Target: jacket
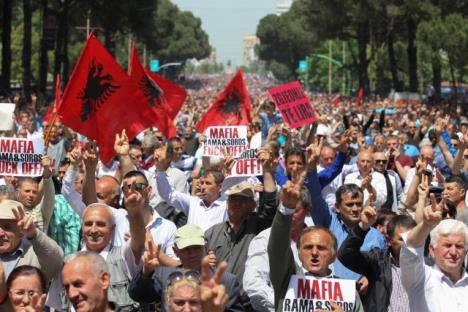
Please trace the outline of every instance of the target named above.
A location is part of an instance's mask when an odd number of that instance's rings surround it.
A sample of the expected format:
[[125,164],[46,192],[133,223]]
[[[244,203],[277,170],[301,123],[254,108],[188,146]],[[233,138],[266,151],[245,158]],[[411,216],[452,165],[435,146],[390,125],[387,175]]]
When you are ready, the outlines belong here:
[[[288,289],[291,276],[295,274],[299,275],[303,275],[302,268],[296,266],[290,244],[290,235],[292,215],[286,215],[278,210],[273,221],[271,232],[268,245],[268,253],[270,265],[270,278],[273,285],[275,298],[275,305],[276,311],[280,312],[283,311],[283,304],[284,298]],[[363,312],[364,310],[358,294],[356,296],[355,304],[353,312]]]
[[363,303],[366,311],[387,312],[390,303],[390,299],[392,288],[392,280],[391,257],[390,252],[375,248],[369,251],[364,252],[360,250],[368,230],[364,231],[357,225],[342,244],[339,250],[338,255],[339,260],[347,267],[351,270],[366,276],[369,282],[369,286],[366,294],[363,298]]

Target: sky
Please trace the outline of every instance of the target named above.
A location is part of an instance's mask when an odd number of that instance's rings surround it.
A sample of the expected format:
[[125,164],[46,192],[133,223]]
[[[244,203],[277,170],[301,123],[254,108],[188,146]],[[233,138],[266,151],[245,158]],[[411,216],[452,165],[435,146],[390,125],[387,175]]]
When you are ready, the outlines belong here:
[[190,11],[202,20],[202,28],[208,33],[211,46],[216,47],[217,61],[225,64],[230,59],[233,66],[242,65],[242,37],[246,34],[255,34],[258,23],[263,16],[270,14],[275,13],[276,4],[285,2],[283,0],[171,0],[182,10]]

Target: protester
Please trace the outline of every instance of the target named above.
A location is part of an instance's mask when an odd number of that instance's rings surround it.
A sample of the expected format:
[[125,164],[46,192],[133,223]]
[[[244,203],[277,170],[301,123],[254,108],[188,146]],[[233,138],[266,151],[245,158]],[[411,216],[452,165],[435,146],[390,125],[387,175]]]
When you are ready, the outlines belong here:
[[[162,266],[160,262],[160,247],[154,244],[151,236],[147,236],[145,244],[146,248],[142,259],[143,265],[142,269],[131,282],[129,290],[130,296],[136,301],[141,303],[154,304],[161,302],[162,311],[171,311],[166,307],[170,307],[173,301],[172,297],[168,299],[168,292],[165,297],[163,292],[171,286],[172,281],[176,281],[179,279],[186,279],[196,283],[200,278],[202,270],[202,262],[203,258],[206,254],[205,241],[202,230],[198,226],[192,225],[185,225],[177,230],[174,251],[181,261],[181,266],[177,268]],[[219,281],[224,285],[229,296],[229,299],[226,305],[226,311],[243,311],[240,299],[240,286],[235,276],[227,272],[225,272]],[[210,267],[210,271],[215,271]]]
[[115,311],[119,311],[119,307],[115,303],[108,300],[108,290],[110,286],[110,275],[107,263],[100,255],[90,251],[80,251],[69,258],[65,263],[62,270],[61,276],[66,293],[76,312],[93,311],[100,312]]
[[377,219],[377,213],[374,207],[368,206],[361,212],[361,220],[342,244],[337,255],[339,259],[347,268],[366,277],[370,283],[367,291],[363,298],[363,304],[366,311],[386,312],[387,311],[409,311],[409,304],[408,297],[401,283],[401,270],[399,265],[400,251],[402,243],[401,234],[406,232],[416,225],[415,221],[409,216],[401,215],[391,217],[386,230],[386,238],[389,249],[385,250],[375,248],[366,252],[360,251],[366,235]]
[[[465,274],[451,274],[454,266],[462,272],[460,244],[444,245],[447,231],[442,231],[430,245],[425,237],[436,222],[426,220],[429,214],[467,222],[468,125],[465,106],[419,102],[403,105],[391,99],[367,98],[360,91],[357,98],[306,92],[314,110],[313,115],[303,102],[296,111],[286,98],[277,107],[266,90],[281,84],[269,75],[239,72],[235,75],[189,73],[180,81],[188,90],[181,89],[176,102],[157,74],[141,71],[138,78],[150,78],[155,84],[129,96],[130,86],[143,88],[140,83],[128,84],[130,77],[107,67],[114,60],[109,56],[103,61],[96,51],[102,48],[92,36],[94,60],[82,59],[62,99],[56,105],[58,116],[40,95],[29,100],[21,96],[2,101],[17,103],[14,129],[1,131],[0,204],[14,209],[0,209],[0,266],[0,286],[21,265],[31,265],[41,271],[51,287],[38,287],[39,274],[28,275],[32,283],[17,288],[26,292],[19,301],[25,310],[69,309],[70,303],[77,309],[103,311],[113,309],[224,311],[293,309],[280,305],[294,273],[341,279],[339,285],[352,285],[352,297],[359,293],[366,311],[386,311],[467,310],[463,301]],[[15,161],[14,142],[35,143],[44,138],[44,150],[23,153],[27,159],[32,155],[41,162]],[[205,147],[213,143],[203,130],[213,125],[224,131],[216,140],[225,151],[217,156],[207,156]],[[426,265],[435,261],[434,267],[425,266],[412,248],[424,245],[426,239],[427,251]],[[346,309],[341,302],[326,301],[325,309],[337,311],[360,309],[358,298],[358,306]],[[14,301],[10,294],[0,287],[1,312]],[[279,239],[277,225],[268,230],[275,214],[287,226]],[[141,92],[154,107],[158,118],[145,120],[151,113],[141,100]],[[226,152],[239,139],[247,144],[234,148],[250,150],[244,155]],[[15,173],[15,169],[32,165],[45,167],[43,171]],[[99,266],[101,259],[81,255],[91,251],[101,254],[110,267]],[[301,122],[310,117],[317,117],[314,121],[296,128],[288,113]],[[31,290],[48,294],[46,303],[28,294]],[[73,257],[60,276],[56,274],[64,262],[63,254]],[[235,129],[247,134],[235,138],[225,129]],[[278,242],[282,244],[273,258],[268,253]],[[414,272],[427,276],[425,284],[414,278]],[[427,202],[434,199],[436,213],[429,212]],[[166,280],[173,271],[182,282]],[[435,275],[441,276],[436,282],[437,293],[431,289]],[[61,283],[61,278],[68,287],[69,303]],[[89,98],[98,88],[102,94],[94,99]],[[322,248],[318,256],[311,251],[317,247]],[[89,79],[76,79],[78,72]],[[281,204],[277,213],[277,193]],[[15,209],[23,203],[24,211]],[[70,264],[77,264],[73,274]],[[325,307],[313,306],[315,312]]]
[[6,288],[8,295],[8,299],[11,306],[9,307],[5,307],[6,311],[21,312],[25,311],[36,312],[42,312],[44,309],[47,291],[47,280],[42,271],[35,267],[28,265],[23,265],[15,268],[11,273],[6,282]]
[[[290,278],[292,274],[309,275],[320,278],[329,277],[334,277],[329,267],[334,261],[337,255],[337,242],[335,237],[332,232],[322,227],[312,226],[303,230],[298,240],[298,255],[303,267],[297,267],[295,264],[289,241],[289,233],[291,229],[291,217],[295,209],[300,197],[300,191],[304,182],[304,176],[301,181],[296,183],[288,182],[282,190],[280,197],[281,202],[274,219],[268,245],[268,251],[270,262],[270,278],[273,285],[275,297],[275,305],[276,311],[283,311],[283,300],[287,291]],[[357,294],[353,311],[364,311],[358,295]]]
[[[468,230],[465,224],[456,220],[442,220],[443,205],[437,204],[433,197],[431,205],[425,208],[423,220],[412,230],[402,235],[403,243],[400,256],[401,276],[402,283],[408,295],[410,310],[419,312],[432,311],[464,311],[468,309],[466,298],[468,291],[468,276],[463,266],[467,254]],[[425,265],[423,252],[426,239],[430,234],[430,253],[435,263],[432,267]]]

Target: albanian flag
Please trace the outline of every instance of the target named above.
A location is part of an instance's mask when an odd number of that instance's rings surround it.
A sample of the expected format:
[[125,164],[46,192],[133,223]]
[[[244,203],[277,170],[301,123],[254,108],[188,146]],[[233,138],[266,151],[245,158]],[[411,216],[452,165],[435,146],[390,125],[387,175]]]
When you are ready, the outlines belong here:
[[364,93],[363,92],[363,88],[361,88],[363,87],[359,88],[357,97],[356,98],[356,104],[359,106],[361,106],[363,102],[363,97]]
[[[144,95],[146,103],[151,107],[154,112],[154,116],[152,123],[168,138],[172,137],[176,135],[176,130],[173,123],[173,119],[169,115],[169,108],[165,90],[149,75],[145,71],[138,56],[135,45],[133,43],[132,47],[131,60],[129,68],[129,76],[138,86]],[[181,103],[180,103],[179,109],[185,99],[184,96]],[[179,105],[178,101],[176,105]],[[178,111],[175,113],[177,115]]]
[[252,111],[252,108],[249,95],[243,78],[243,74],[242,70],[239,70],[226,87],[218,96],[216,100],[208,111],[198,123],[196,126],[197,130],[202,133],[207,128],[211,126],[232,125],[248,125],[251,123],[251,119],[250,115]]
[[336,95],[332,100],[331,102],[333,107],[337,107],[339,105],[340,101],[340,95]]
[[165,103],[165,107],[170,118],[173,120],[175,119],[177,115],[185,101],[187,94],[186,90],[178,85],[172,81],[165,78],[146,69],[145,70],[146,75],[162,90],[163,95],[161,100]]
[[114,155],[114,144],[115,134],[125,129],[129,140],[133,139],[138,133],[151,126],[154,113],[151,109],[138,87],[92,33],[88,39],[75,66],[62,98],[61,103],[58,108],[58,113],[61,117],[63,124],[97,142],[99,146],[100,158],[104,163],[108,163]]

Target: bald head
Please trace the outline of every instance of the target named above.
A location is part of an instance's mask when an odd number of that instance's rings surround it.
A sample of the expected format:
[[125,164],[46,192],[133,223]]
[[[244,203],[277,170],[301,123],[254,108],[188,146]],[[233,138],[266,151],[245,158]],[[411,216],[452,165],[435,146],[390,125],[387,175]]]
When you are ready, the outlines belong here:
[[357,165],[362,176],[363,175],[364,176],[370,173],[373,167],[374,163],[373,154],[367,150],[363,151],[358,154]]
[[103,176],[96,181],[96,191],[97,199],[99,203],[103,203],[115,208],[119,207],[120,192],[119,183],[114,177],[110,176]]
[[84,212],[83,215],[82,234],[84,242],[88,250],[100,253],[110,242],[114,233],[115,224],[111,210],[111,208],[106,205],[100,203],[96,203],[87,207]]
[[331,166],[335,157],[335,151],[332,147],[328,146],[326,146],[322,148],[320,155],[320,161],[322,166],[326,168]]

